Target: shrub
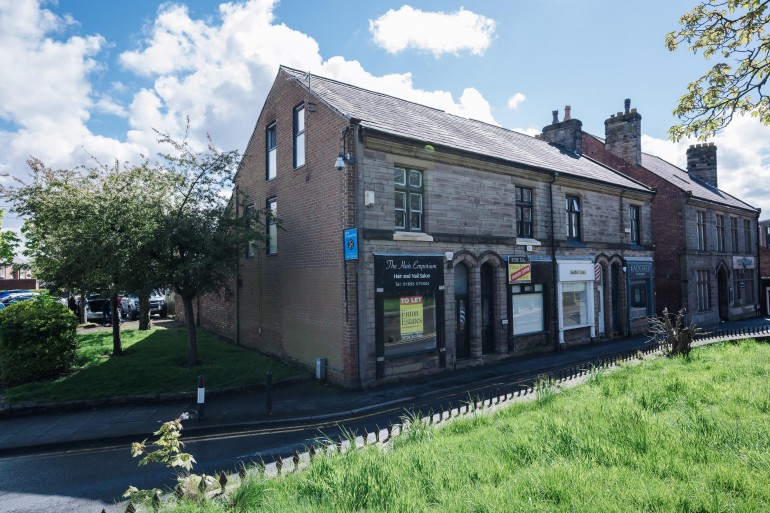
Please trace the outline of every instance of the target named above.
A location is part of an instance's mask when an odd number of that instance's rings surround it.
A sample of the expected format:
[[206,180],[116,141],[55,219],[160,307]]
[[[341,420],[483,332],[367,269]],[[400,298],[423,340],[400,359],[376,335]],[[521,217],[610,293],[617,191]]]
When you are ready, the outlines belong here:
[[32,299],[16,303],[0,311],[0,381],[6,385],[13,385],[57,377],[70,370],[75,360],[77,345],[76,335],[77,319],[68,308],[47,295],[40,295]]

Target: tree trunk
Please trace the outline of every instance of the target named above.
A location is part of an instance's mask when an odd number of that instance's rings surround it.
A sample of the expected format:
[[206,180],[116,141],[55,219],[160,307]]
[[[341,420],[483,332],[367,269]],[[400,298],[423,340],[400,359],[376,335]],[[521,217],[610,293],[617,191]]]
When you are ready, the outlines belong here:
[[139,314],[139,330],[148,330],[151,328],[150,315],[150,307],[149,294],[145,293],[139,293],[139,307],[140,305]]
[[181,298],[183,301],[188,334],[188,367],[193,367],[198,364],[197,347],[197,337],[193,304],[193,297],[185,296]]
[[79,320],[80,324],[86,324],[86,296],[84,292],[81,292],[79,298],[79,315],[80,319]]
[[118,298],[117,293],[113,293],[110,298],[110,309],[112,325],[113,343],[113,351],[112,356],[120,356],[123,354],[120,327],[120,313],[118,307]]

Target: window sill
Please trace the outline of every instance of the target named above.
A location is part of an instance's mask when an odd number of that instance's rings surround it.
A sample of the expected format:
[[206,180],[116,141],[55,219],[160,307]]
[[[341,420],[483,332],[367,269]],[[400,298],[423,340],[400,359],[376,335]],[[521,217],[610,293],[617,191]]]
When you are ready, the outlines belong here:
[[540,241],[533,238],[522,237],[518,237],[514,240],[516,241],[516,245],[521,246],[540,246],[542,245]]
[[393,235],[393,241],[410,241],[429,242],[433,242],[434,238],[430,235],[422,232],[414,232],[396,231]]
[[588,328],[592,325],[588,324],[584,324],[582,325],[574,325],[568,326],[570,327],[564,326],[562,327],[562,331],[567,331],[575,329],[586,328]]

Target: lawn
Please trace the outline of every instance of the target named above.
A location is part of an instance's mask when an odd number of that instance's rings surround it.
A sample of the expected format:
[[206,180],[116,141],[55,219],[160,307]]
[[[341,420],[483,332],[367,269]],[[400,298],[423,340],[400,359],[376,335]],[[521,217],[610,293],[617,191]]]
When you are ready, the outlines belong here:
[[770,510],[770,345],[747,342],[696,348],[690,357],[660,358],[612,372],[592,374],[584,385],[486,415],[470,416],[435,429],[426,427],[397,439],[389,452],[373,446],[339,455],[318,457],[306,470],[274,479],[251,476],[232,498],[221,503],[166,505],[169,511],[222,512],[427,512],[765,512]]
[[122,332],[124,356],[112,357],[112,331],[100,331],[78,335],[79,346],[76,371],[56,381],[34,383],[8,388],[0,391],[11,404],[30,401],[54,402],[156,393],[190,392],[197,390],[197,379],[201,372],[205,374],[207,388],[220,388],[264,383],[267,369],[272,371],[274,380],[307,374],[306,370],[290,366],[247,349],[238,347],[198,330],[198,353],[201,364],[193,368],[187,368],[187,331],[182,328],[157,328],[145,331],[129,329]]

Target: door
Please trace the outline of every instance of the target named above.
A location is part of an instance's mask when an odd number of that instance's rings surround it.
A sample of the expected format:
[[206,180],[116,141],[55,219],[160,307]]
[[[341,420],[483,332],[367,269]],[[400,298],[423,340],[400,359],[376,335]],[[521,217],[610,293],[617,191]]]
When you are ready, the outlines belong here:
[[729,320],[729,300],[730,302],[729,292],[727,270],[722,266],[717,273],[718,297],[718,307],[720,320],[725,321]]
[[611,330],[612,334],[617,334],[621,332],[622,326],[621,313],[622,315],[620,296],[620,267],[617,263],[612,265],[611,270],[611,295],[612,297],[611,302],[612,306],[611,319],[612,323]]
[[461,359],[470,358],[470,315],[468,287],[468,278],[469,274],[467,265],[460,263],[454,267],[454,284],[456,313],[455,317],[456,321],[456,358]]
[[481,268],[481,307],[482,321],[482,354],[491,354],[495,352],[495,331],[494,300],[494,268],[488,263],[484,263]]

